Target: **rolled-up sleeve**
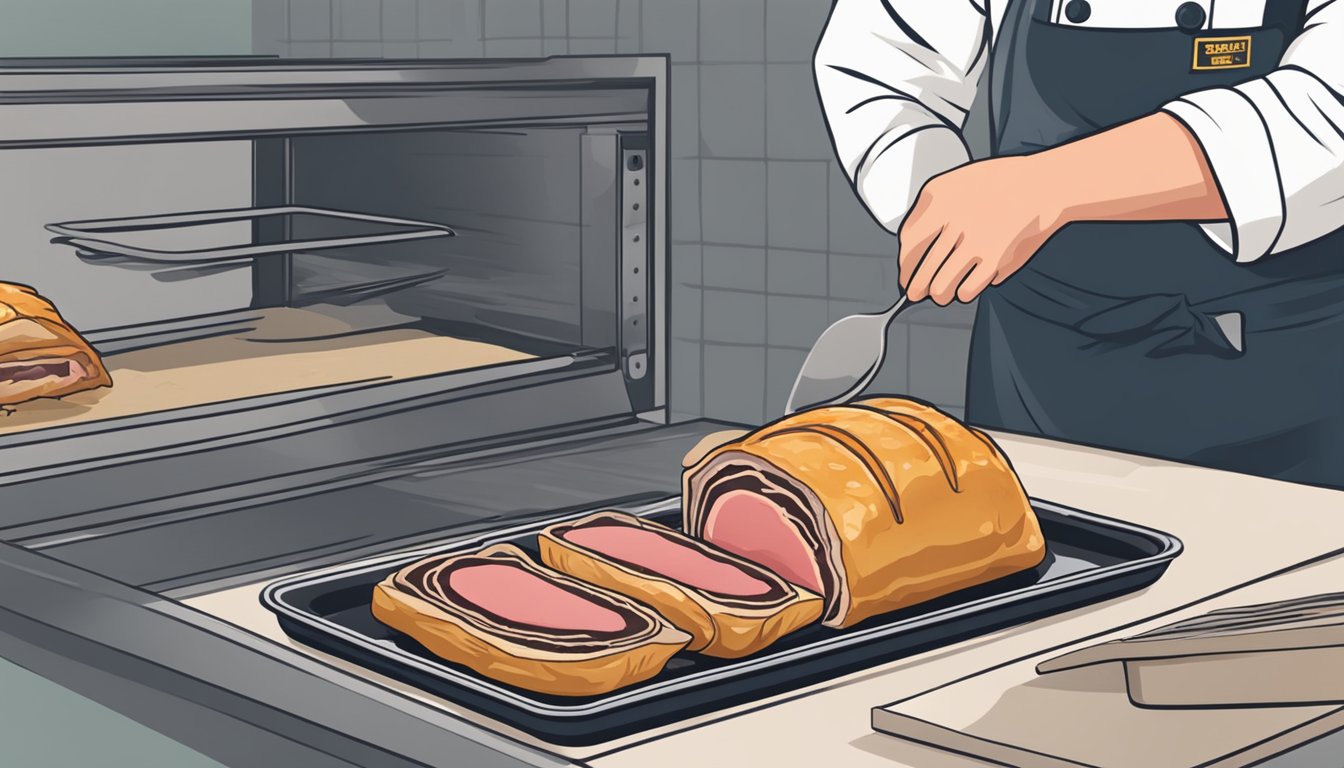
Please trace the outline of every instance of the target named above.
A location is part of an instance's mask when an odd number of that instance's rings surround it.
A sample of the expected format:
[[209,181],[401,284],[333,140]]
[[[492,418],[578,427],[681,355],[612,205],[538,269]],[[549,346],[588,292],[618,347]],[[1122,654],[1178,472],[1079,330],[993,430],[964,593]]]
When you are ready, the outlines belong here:
[[1206,232],[1239,262],[1246,263],[1308,243],[1344,226],[1344,0],[1317,0],[1308,4],[1304,29],[1290,45],[1274,72],[1229,88],[1213,88],[1189,93],[1162,108],[1185,124],[1202,147],[1228,210],[1229,222],[1202,224]]
[[931,177],[968,162],[971,155],[960,132],[975,95],[976,82],[988,56],[987,22],[984,8],[971,0],[932,2],[925,0],[836,0],[813,62],[823,110],[838,158],[855,189],[875,219],[891,232],[896,232],[923,184]]

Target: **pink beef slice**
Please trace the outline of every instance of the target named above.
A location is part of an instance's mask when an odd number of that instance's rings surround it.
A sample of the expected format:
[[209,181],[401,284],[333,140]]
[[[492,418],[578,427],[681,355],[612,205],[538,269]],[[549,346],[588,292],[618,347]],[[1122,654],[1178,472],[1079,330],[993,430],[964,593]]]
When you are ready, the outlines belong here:
[[772,588],[769,583],[731,563],[715,559],[702,550],[656,531],[628,525],[596,525],[573,528],[562,534],[565,540],[619,561],[636,564],[649,571],[672,580],[707,592],[740,597],[754,597],[768,594]]
[[765,567],[787,581],[817,594],[824,594],[821,577],[815,555],[797,524],[777,498],[748,490],[730,490],[715,497],[706,517],[703,538],[718,547]]
[[626,621],[620,614],[524,569],[505,564],[486,563],[454,569],[448,576],[448,587],[463,599],[511,623],[555,630],[578,631],[619,632],[626,627]]

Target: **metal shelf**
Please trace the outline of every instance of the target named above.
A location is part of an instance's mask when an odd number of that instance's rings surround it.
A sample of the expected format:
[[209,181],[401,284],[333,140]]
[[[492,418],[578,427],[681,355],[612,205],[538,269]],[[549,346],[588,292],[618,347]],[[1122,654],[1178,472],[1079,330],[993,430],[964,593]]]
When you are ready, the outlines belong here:
[[[216,264],[296,251],[311,251],[452,236],[456,233],[446,226],[429,222],[302,206],[280,206],[78,221],[49,224],[45,227],[58,236],[52,241],[70,245],[85,254],[159,264]],[[275,216],[283,221],[282,237],[258,243],[261,220]],[[302,237],[293,236],[296,226],[321,235]]]

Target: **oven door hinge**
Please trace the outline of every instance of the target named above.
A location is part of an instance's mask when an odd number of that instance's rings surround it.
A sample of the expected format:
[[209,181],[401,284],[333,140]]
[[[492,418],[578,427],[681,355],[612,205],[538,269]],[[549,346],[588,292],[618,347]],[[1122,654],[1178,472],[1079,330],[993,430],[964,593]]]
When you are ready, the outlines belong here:
[[650,302],[649,277],[650,248],[648,221],[649,193],[647,137],[643,134],[623,134],[621,138],[620,211],[619,221],[620,285],[622,310],[621,341],[621,359],[625,378],[638,382],[649,375]]

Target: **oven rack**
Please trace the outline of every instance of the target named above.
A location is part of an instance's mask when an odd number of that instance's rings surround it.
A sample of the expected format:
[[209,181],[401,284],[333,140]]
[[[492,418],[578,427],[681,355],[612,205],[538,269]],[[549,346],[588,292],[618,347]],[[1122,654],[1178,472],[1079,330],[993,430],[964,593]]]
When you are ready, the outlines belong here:
[[[315,207],[289,205],[73,221],[48,224],[45,228],[58,236],[52,242],[70,245],[81,253],[97,257],[117,257],[142,262],[164,264],[212,264],[245,261],[264,256],[301,251],[305,252],[453,236],[457,234],[448,226],[431,222]],[[302,219],[319,227],[363,227],[363,231],[354,231],[335,236],[294,237],[293,222]],[[248,234],[240,238],[230,225],[249,221]],[[166,232],[174,244],[154,243],[157,235],[161,240]]]

